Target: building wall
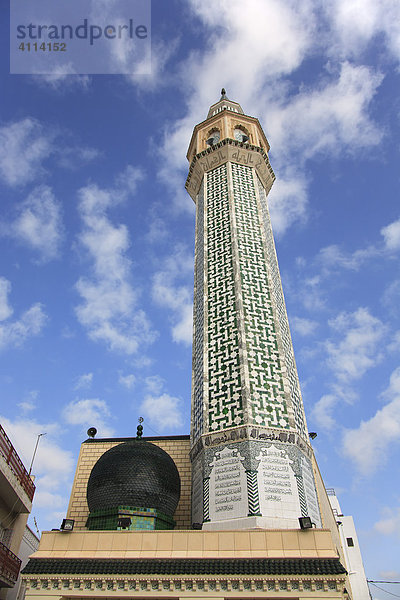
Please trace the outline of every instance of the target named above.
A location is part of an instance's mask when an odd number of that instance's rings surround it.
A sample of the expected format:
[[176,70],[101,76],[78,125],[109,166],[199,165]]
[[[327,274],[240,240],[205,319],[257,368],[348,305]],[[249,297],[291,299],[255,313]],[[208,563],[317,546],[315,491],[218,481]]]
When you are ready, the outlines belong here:
[[342,563],[347,569],[354,600],[370,600],[370,594],[364,569],[360,547],[356,530],[352,516],[347,516],[343,515],[338,499],[333,489],[329,489],[328,498],[336,521],[339,523],[338,530],[343,550]]
[[[89,515],[89,511],[86,498],[87,482],[93,467],[102,454],[114,446],[129,440],[128,438],[100,439],[87,440],[81,446],[67,514],[67,518],[75,520],[74,529],[79,530],[85,529],[86,521]],[[172,436],[167,438],[142,438],[166,451],[174,461],[179,472],[181,480],[181,496],[174,518],[176,522],[176,529],[191,529],[191,467],[189,455],[190,447],[190,441],[189,436]]]
[[[39,539],[32,531],[28,526],[26,526],[21,543],[18,556],[22,560],[21,567],[21,571],[27,563],[30,556],[32,554],[38,549],[39,545]],[[14,587],[10,589],[7,593],[6,600],[14,600],[18,597],[21,597],[20,591],[21,587],[21,575],[20,575]]]

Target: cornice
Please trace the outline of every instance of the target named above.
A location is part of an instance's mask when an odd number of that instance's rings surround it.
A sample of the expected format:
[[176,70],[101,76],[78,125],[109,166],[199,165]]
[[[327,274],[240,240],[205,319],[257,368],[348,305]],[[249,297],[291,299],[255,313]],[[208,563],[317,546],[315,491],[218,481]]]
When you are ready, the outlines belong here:
[[195,155],[190,165],[188,175],[185,186],[190,196],[195,201],[199,190],[204,173],[215,168],[228,161],[249,166],[254,167],[268,194],[275,179],[275,175],[269,161],[268,155],[263,148],[229,138],[226,138],[209,148]]

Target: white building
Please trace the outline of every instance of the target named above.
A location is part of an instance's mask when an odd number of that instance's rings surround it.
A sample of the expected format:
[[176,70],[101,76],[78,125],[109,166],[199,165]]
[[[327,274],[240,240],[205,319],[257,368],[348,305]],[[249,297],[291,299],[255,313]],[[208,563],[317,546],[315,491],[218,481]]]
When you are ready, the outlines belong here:
[[327,489],[328,497],[334,514],[337,520],[340,535],[345,558],[345,566],[348,572],[354,600],[369,600],[371,597],[368,586],[354,522],[352,516],[344,516],[334,489]]

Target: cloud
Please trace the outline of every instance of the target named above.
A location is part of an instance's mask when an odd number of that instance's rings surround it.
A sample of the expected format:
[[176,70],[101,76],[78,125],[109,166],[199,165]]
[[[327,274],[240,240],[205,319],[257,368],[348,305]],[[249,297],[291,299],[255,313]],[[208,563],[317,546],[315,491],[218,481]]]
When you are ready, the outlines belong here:
[[400,538],[400,507],[396,508],[398,509],[392,510],[388,509],[386,512],[389,514],[384,518],[374,524],[374,529],[380,533],[384,535],[395,535]]
[[[186,94],[186,115],[166,126],[164,138],[159,151],[163,158],[160,177],[170,190],[174,208],[183,211],[191,211],[191,205],[186,195],[175,192],[187,166],[181,150],[189,141],[194,123],[203,121],[206,113],[198,111],[214,103],[221,85],[221,72],[224,76],[223,84],[230,98],[240,101],[246,114],[257,114],[265,126],[271,145],[272,165],[278,176],[270,194],[271,214],[276,235],[283,234],[294,222],[304,222],[308,215],[308,188],[311,182],[306,176],[306,161],[346,154],[354,156],[360,151],[380,143],[382,134],[369,115],[370,106],[383,79],[383,75],[366,66],[354,64],[343,56],[333,60],[330,51],[332,43],[328,20],[321,19],[321,9],[313,2],[288,2],[252,0],[246,3],[246,12],[240,0],[216,5],[210,0],[203,2],[192,0],[189,5],[198,28],[208,40],[205,52],[193,51],[181,66],[179,75]],[[318,80],[296,86],[284,78],[293,73],[317,50],[326,56],[326,68]]]
[[297,221],[302,222],[306,221],[308,199],[307,196],[307,183],[303,175],[292,171],[289,168],[281,171],[280,176],[275,182],[269,196],[271,222],[272,222],[274,234],[277,237],[281,236],[291,224]]
[[0,128],[0,175],[5,182],[10,186],[21,186],[37,178],[43,171],[42,163],[50,156],[53,151],[53,140],[54,136],[44,129],[38,121],[28,117],[23,120],[6,125]]
[[400,8],[397,0],[382,0],[378,3],[371,0],[330,0],[323,4],[329,20],[334,30],[330,38],[332,55],[355,57],[360,55],[370,41],[380,35],[384,38],[388,52],[398,61],[400,60],[400,44],[399,40],[400,32]]
[[94,160],[100,156],[100,152],[96,149],[86,146],[81,145],[77,146],[63,146],[58,152],[57,163],[62,167],[67,169],[74,170]]
[[94,426],[98,431],[100,437],[111,437],[115,430],[107,425],[107,420],[110,419],[111,415],[108,405],[105,401],[97,398],[93,399],[76,399],[64,407],[63,412],[63,417],[68,424],[73,425],[81,425],[85,428]]
[[14,421],[2,416],[1,421],[6,432],[28,471],[39,432],[47,434],[40,437],[34,462],[32,473],[35,477],[36,490],[33,504],[34,508],[40,506],[51,510],[55,505],[67,507],[68,499],[64,492],[69,488],[70,480],[74,464],[72,453],[63,449],[60,444],[61,428],[57,423],[42,423],[32,419],[19,418]]
[[381,233],[384,238],[385,248],[389,251],[395,251],[400,250],[400,218],[386,226],[381,229]]
[[360,473],[364,475],[370,475],[385,463],[389,452],[393,444],[400,442],[400,366],[391,374],[389,387],[383,392],[382,397],[390,400],[384,407],[380,409],[368,420],[361,422],[358,428],[346,430],[343,436],[343,454],[352,461]]
[[323,268],[324,272],[330,272],[331,269],[339,267],[344,269],[356,271],[368,260],[380,254],[379,249],[376,247],[371,245],[366,248],[357,250],[352,253],[347,253],[341,249],[338,245],[332,245],[322,248],[316,258],[316,262],[320,264]]
[[[162,269],[155,273],[152,284],[152,297],[157,304],[169,310],[171,315],[172,331],[172,337],[175,342],[182,342],[188,345],[192,343],[192,324],[193,302],[192,282],[193,264],[193,256],[182,246],[177,246],[174,251],[165,261]],[[190,286],[185,282],[190,276]],[[181,280],[180,284],[177,280]]]
[[166,393],[157,396],[147,395],[141,405],[140,409],[143,413],[160,431],[164,431],[170,428],[173,429],[177,429],[183,425],[182,408],[182,401],[178,398],[171,396]]
[[356,66],[344,61],[338,68],[338,74],[334,73],[325,81],[309,90],[303,89],[296,95],[287,100],[285,105],[275,105],[268,110],[268,118],[271,146],[279,154],[279,159],[290,160],[293,152],[298,157],[301,150],[302,161],[329,153],[335,155],[339,146],[349,154],[353,154],[358,149],[378,144],[382,138],[382,134],[368,116],[368,107],[384,77],[365,66]]
[[120,384],[128,389],[132,389],[135,385],[136,379],[135,375],[131,374],[125,375],[125,376],[120,373],[119,375],[119,379],[118,380]]
[[11,290],[11,285],[9,281],[4,278],[0,278],[0,313],[3,317],[0,326],[0,351],[12,347],[19,347],[30,337],[38,335],[42,330],[45,324],[47,318],[45,313],[41,304],[37,303],[31,306],[27,311],[23,312],[19,319],[12,321],[8,320],[13,311],[9,305],[7,297]]
[[19,403],[18,404],[18,405],[21,409],[22,413],[25,414],[30,412],[36,409],[36,401],[38,397],[39,393],[37,390],[31,390],[27,395],[25,399]]
[[327,363],[339,381],[346,383],[361,378],[367,370],[377,365],[384,358],[378,347],[386,331],[385,325],[377,318],[372,316],[367,309],[362,307],[351,313],[342,312],[336,318],[329,321],[331,328],[339,335],[340,341],[336,342],[328,340],[325,345],[328,354]]
[[77,378],[76,385],[75,383],[74,389],[76,390],[86,388],[90,388],[93,380],[93,373],[86,373],[88,374],[83,374]]
[[159,376],[157,375],[152,375],[154,376],[149,376],[145,378],[145,384],[147,391],[153,394],[160,394],[164,386],[165,381]]
[[12,315],[13,311],[12,307],[8,304],[8,296],[11,291],[11,284],[8,280],[3,277],[0,277],[0,321],[5,320]]
[[26,200],[17,207],[17,215],[14,221],[10,225],[8,229],[8,234],[38,253],[42,262],[46,262],[58,256],[62,235],[62,229],[61,208],[50,187],[42,185],[35,188],[29,195]]
[[163,378],[158,375],[153,375],[145,378],[144,383],[146,391],[147,392],[143,401],[140,406],[140,410],[146,419],[152,423],[159,431],[164,431],[170,429],[177,429],[183,425],[183,403],[181,399],[170,395],[163,390],[165,382]]
[[68,131],[61,131],[57,128],[51,129],[32,117],[27,117],[19,121],[9,123],[0,127],[0,179],[11,187],[21,187],[41,177],[46,174],[45,163],[50,157],[55,157],[59,165],[64,168],[77,168],[97,157],[100,153],[95,149],[79,144],[74,139],[72,144],[68,144],[66,140],[71,137]]
[[315,331],[319,324],[315,321],[310,319],[298,317],[294,317],[291,321],[293,325],[294,330],[300,335],[305,336],[312,335]]
[[336,424],[334,417],[335,407],[341,401],[354,402],[357,396],[352,386],[353,382],[362,378],[367,371],[377,365],[383,358],[383,354],[380,350],[382,340],[387,332],[387,327],[377,318],[371,315],[367,309],[361,307],[352,313],[340,312],[336,318],[330,320],[329,324],[338,341],[331,337],[322,346],[327,356],[326,362],[334,377],[330,385],[331,392],[322,396],[315,404],[312,411],[313,416],[320,426],[327,429],[332,429]]
[[155,337],[145,312],[138,307],[138,290],[134,290],[131,281],[131,264],[127,254],[130,244],[128,230],[124,224],[114,225],[108,216],[108,211],[134,191],[138,182],[142,176],[141,172],[133,169],[127,169],[117,182],[116,189],[104,190],[93,184],[81,189],[79,193],[79,211],[84,227],[78,239],[92,263],[92,273],[90,277],[81,277],[76,284],[76,288],[83,301],[76,309],[78,320],[87,330],[91,340],[105,342],[109,349],[127,354],[135,354],[141,345],[151,343]]
[[336,422],[333,416],[333,413],[338,400],[337,396],[330,394],[326,394],[319,399],[313,408],[312,413],[313,417],[320,426],[325,429],[331,430],[336,426]]
[[69,89],[78,88],[82,91],[85,91],[89,89],[91,82],[91,78],[86,75],[78,75],[70,62],[63,65],[56,65],[51,74],[45,75],[33,75],[32,80],[39,85],[49,88],[59,92],[64,92]]

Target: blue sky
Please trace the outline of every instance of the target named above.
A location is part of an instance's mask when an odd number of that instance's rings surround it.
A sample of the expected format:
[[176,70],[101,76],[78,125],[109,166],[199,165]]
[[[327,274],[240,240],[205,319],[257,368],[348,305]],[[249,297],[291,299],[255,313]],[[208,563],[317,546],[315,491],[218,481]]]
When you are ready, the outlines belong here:
[[[145,435],[189,433],[194,225],[194,205],[184,188],[187,171],[186,152],[194,125],[205,119],[210,105],[219,99],[221,86],[250,115],[258,117],[271,145],[270,160],[277,178],[269,197],[278,254],[309,429],[319,433],[313,445],[327,487],[335,487],[344,513],[355,517],[368,579],[399,579],[400,499],[399,481],[400,399],[400,293],[399,116],[400,6],[396,0],[261,1],[232,2],[152,0],[152,75],[26,76],[9,74],[8,8],[1,4],[0,195],[0,353],[1,422],[28,466],[38,433],[43,433],[35,463],[37,491],[32,514],[42,531],[59,525],[65,513],[79,448],[89,426],[96,426],[100,436],[134,436],[138,417],[143,415]],[[374,599],[389,597],[374,588]]]

